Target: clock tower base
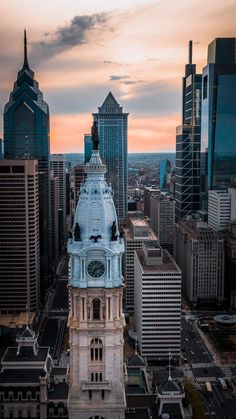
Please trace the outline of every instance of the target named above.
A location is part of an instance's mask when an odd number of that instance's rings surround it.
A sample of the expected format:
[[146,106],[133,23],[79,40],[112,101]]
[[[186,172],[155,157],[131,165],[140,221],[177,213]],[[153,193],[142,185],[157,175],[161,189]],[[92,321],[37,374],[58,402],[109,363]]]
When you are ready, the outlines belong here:
[[109,289],[99,288],[77,289],[73,287],[70,289],[71,297],[71,308],[68,323],[70,331],[70,358],[69,385],[70,389],[68,403],[69,419],[124,419],[126,406],[124,384],[123,343],[123,329],[125,324],[124,315],[122,312],[122,303],[123,287]]

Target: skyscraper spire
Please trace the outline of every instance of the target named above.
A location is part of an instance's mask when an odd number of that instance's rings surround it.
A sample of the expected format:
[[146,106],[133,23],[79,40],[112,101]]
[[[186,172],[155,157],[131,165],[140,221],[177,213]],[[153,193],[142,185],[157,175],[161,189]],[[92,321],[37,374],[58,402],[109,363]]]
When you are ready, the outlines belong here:
[[189,49],[188,53],[189,51],[189,55],[188,64],[190,64],[191,66],[192,62],[192,40],[190,40],[189,43]]
[[25,69],[29,69],[27,54],[27,42],[26,29],[24,29],[24,61],[23,68]]

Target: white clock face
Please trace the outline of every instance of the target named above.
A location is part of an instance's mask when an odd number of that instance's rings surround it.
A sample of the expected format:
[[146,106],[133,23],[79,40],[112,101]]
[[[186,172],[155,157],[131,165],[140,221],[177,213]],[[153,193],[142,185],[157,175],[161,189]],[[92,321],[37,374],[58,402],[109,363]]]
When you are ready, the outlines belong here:
[[104,264],[100,261],[93,260],[95,261],[92,261],[88,264],[87,271],[90,276],[95,278],[99,278],[99,277],[103,276],[104,272],[105,272],[105,268]]

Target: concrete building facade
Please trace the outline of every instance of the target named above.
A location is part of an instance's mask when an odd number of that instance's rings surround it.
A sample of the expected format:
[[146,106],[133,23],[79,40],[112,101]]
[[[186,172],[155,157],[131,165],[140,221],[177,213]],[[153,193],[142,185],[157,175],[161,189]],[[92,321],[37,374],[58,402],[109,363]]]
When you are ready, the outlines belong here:
[[30,311],[35,311],[39,308],[40,288],[40,260],[39,237],[39,197],[38,174],[38,164],[37,160],[1,160],[0,163],[0,270],[0,311],[2,314],[15,313],[26,310],[26,306]]
[[150,197],[150,225],[152,229],[157,236],[161,247],[167,249],[172,255],[173,251],[173,239],[174,235],[175,213],[175,201],[167,195],[163,193],[152,193]]
[[50,165],[52,172],[53,170],[54,175],[57,179],[58,183],[58,198],[59,218],[59,241],[62,242],[64,241],[66,230],[66,218],[67,220],[66,211],[66,169],[65,158],[63,154],[55,154],[51,155]]
[[60,247],[59,242],[59,223],[58,214],[59,206],[58,185],[58,181],[57,177],[54,176],[54,172],[52,170],[51,173],[51,178],[50,176],[51,184],[51,223],[52,245],[52,262],[54,269],[55,270],[57,266],[59,255],[59,251]]
[[168,360],[170,350],[173,357],[178,359],[180,355],[181,333],[181,271],[167,250],[162,249],[157,242],[150,241],[143,243],[142,250],[135,250],[134,267],[135,289],[135,324],[139,346],[142,355],[149,360]]
[[212,190],[208,191],[208,225],[212,228],[217,231],[226,230],[229,222],[236,220],[236,188],[230,188],[227,190]]
[[224,240],[218,236],[218,234],[204,222],[197,222],[190,219],[181,221],[175,225],[175,260],[182,270],[183,282],[183,291],[192,303],[204,302],[209,301],[222,303],[224,296]]
[[138,213],[132,212],[129,218],[128,228],[124,229],[125,255],[124,253],[123,261],[124,275],[126,287],[125,290],[125,305],[126,311],[130,312],[134,312],[134,290],[135,286],[134,275],[134,254],[135,250],[142,249],[142,243],[146,241],[150,241],[156,242],[157,238],[150,228],[149,225],[142,215]]

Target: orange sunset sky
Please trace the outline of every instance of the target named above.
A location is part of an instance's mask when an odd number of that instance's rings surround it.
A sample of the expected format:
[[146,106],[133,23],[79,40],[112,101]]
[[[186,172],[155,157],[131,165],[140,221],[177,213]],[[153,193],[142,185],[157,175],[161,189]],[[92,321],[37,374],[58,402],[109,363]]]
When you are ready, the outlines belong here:
[[128,152],[150,152],[175,151],[175,128],[181,121],[181,86],[188,55],[188,40],[193,39],[193,59],[199,72],[206,65],[207,45],[216,37],[235,37],[236,0],[121,0],[117,1],[109,0],[42,0],[38,1],[26,0],[1,0],[0,5],[1,16],[0,35],[0,108],[1,115],[0,136],[3,130],[2,115],[18,71],[23,64],[23,29],[27,28],[29,62],[50,109],[51,153],[83,152],[83,135],[90,132],[92,118],[91,114],[101,105],[110,90],[126,113],[129,111]]

